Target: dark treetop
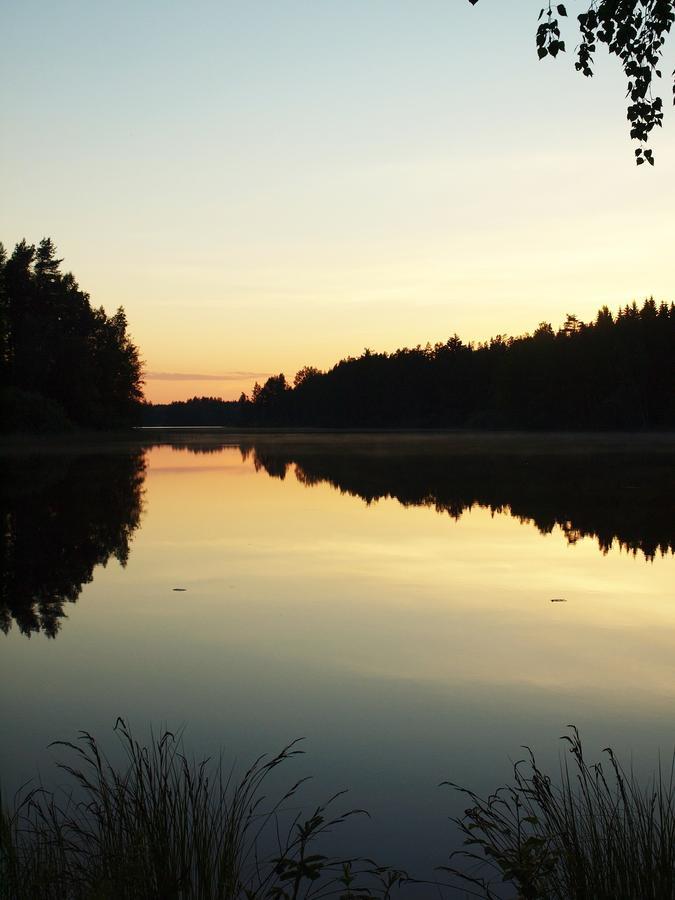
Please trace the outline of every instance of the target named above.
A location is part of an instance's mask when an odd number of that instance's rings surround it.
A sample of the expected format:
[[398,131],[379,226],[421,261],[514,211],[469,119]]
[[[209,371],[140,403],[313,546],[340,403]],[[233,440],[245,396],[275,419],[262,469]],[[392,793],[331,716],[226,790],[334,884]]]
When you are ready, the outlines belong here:
[[8,259],[0,243],[0,378],[3,430],[61,430],[70,423],[93,428],[125,427],[135,421],[142,396],[141,364],[138,351],[127,334],[127,320],[122,306],[110,318],[102,308],[92,308],[88,295],[81,290],[71,273],[62,273],[53,242],[45,237],[37,247],[21,241]]

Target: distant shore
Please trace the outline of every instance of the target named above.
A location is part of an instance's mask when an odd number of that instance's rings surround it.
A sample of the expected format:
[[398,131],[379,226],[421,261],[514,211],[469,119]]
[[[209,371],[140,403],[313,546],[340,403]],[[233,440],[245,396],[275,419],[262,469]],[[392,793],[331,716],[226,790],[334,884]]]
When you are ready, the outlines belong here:
[[439,443],[445,443],[449,454],[530,453],[559,455],[566,453],[605,452],[675,452],[675,431],[485,431],[466,429],[414,429],[392,428],[367,429],[254,427],[240,428],[229,426],[198,426],[164,427],[159,426],[107,431],[80,430],[61,434],[8,434],[0,436],[0,453],[9,454],[28,452],[32,454],[70,452],[95,452],[172,443],[180,445],[200,444],[227,445],[254,438],[275,443],[315,443],[320,446],[329,437],[340,445],[371,445],[384,440],[391,448],[423,450],[424,444],[438,448]]

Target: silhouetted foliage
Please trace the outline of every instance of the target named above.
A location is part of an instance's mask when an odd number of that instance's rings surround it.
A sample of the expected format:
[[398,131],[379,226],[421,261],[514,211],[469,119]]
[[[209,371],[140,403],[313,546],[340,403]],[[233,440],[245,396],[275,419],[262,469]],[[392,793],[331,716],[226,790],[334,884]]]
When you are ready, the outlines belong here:
[[0,391],[0,409],[2,417],[2,430],[38,434],[61,433],[73,431],[73,424],[66,415],[61,405],[55,401],[46,397],[41,394],[16,388],[5,388]]
[[[576,49],[577,57],[575,68],[589,78],[593,75],[594,56],[598,44],[604,44],[610,54],[619,59],[627,80],[627,95],[629,99],[627,118],[630,124],[630,137],[645,145],[654,127],[662,127],[664,101],[653,93],[654,81],[662,75],[660,68],[664,44],[675,20],[675,0],[593,0],[578,17],[581,39]],[[565,4],[548,2],[539,12],[539,23],[536,33],[536,45],[539,58],[554,57],[567,49],[562,36],[559,19],[568,16]],[[636,164],[654,163],[652,151],[641,146],[635,150]],[[479,0],[468,0],[474,6]]]
[[405,506],[426,506],[457,519],[477,505],[494,513],[506,512],[522,522],[533,522],[544,535],[559,527],[571,545],[583,537],[593,537],[605,554],[614,545],[649,559],[675,550],[675,459],[672,442],[632,448],[619,438],[578,439],[499,437],[477,439],[461,435],[421,439],[399,435],[380,440],[366,436],[337,439],[290,439],[282,441],[261,437],[239,445],[244,458],[251,456],[257,470],[264,470],[272,477],[284,479],[292,466],[299,481],[308,486],[324,482],[369,504],[391,496]]
[[301,778],[280,791],[273,781],[279,767],[303,753],[295,739],[275,755],[261,755],[239,774],[236,763],[225,769],[222,760],[189,758],[180,732],[164,731],[143,744],[135,738],[125,720],[118,718],[114,728],[119,738],[124,762],[120,765],[89,732],[79,731],[77,741],[53,741],[69,759],[56,765],[67,777],[68,787],[52,792],[42,787],[20,789],[12,808],[0,804],[0,897],[4,900],[317,900],[332,898],[343,900],[392,900],[409,878],[403,870],[379,865],[369,858],[333,855],[330,837],[366,810],[334,808],[345,792],[339,791],[322,803],[306,807],[300,793],[308,778]]
[[97,428],[125,426],[135,422],[142,397],[141,364],[138,351],[129,338],[125,312],[121,306],[111,317],[101,308],[91,308],[89,295],[81,291],[71,272],[62,274],[53,242],[45,237],[36,248],[24,240],[17,244],[9,259],[0,244],[0,382],[2,386],[3,430],[35,430],[39,426],[40,398],[44,398],[47,428],[54,422],[54,410],[58,408],[73,423]]
[[648,780],[638,778],[632,764],[625,768],[610,747],[603,749],[604,762],[589,763],[577,728],[569,725],[570,733],[562,737],[569,751],[561,757],[558,774],[541,769],[531,748],[525,747],[525,758],[515,763],[510,781],[486,797],[450,782],[444,782],[462,793],[466,806],[463,816],[453,819],[464,839],[463,848],[450,854],[450,865],[439,868],[459,880],[454,882],[458,895],[498,900],[642,900],[671,900],[675,886],[675,779],[675,755],[665,768],[660,763]]
[[7,634],[13,619],[24,635],[41,631],[54,638],[59,630],[66,602],[76,602],[84,584],[91,582],[95,566],[105,565],[112,556],[123,566],[128,561],[130,539],[140,523],[145,466],[143,450],[139,449],[112,454],[71,457],[54,455],[5,457],[2,461],[3,477],[0,483],[0,516],[3,532],[0,554],[0,628]]
[[282,373],[255,387],[251,398],[240,400],[242,424],[350,428],[495,428],[559,430],[666,429],[675,427],[675,306],[647,299],[640,308],[634,302],[614,315],[604,306],[592,323],[583,323],[571,314],[557,332],[545,321],[532,334],[511,338],[499,335],[484,344],[465,344],[456,334],[445,342],[383,354],[365,350],[360,357],[343,359],[325,373],[307,366],[299,372],[291,389]]

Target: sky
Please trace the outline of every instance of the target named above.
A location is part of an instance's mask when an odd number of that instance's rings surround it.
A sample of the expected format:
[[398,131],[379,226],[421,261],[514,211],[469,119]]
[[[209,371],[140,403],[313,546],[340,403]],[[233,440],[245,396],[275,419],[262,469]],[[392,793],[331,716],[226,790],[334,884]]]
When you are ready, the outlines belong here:
[[[0,165],[0,240],[10,248],[23,237],[34,242],[49,234],[83,289],[110,313],[123,304],[146,367],[146,397],[157,402],[203,395],[235,398],[269,375],[284,372],[289,379],[306,363],[325,369],[344,356],[444,340],[455,332],[468,341],[531,330],[543,320],[559,325],[570,312],[588,320],[603,303],[613,308],[652,295],[659,300],[675,301],[672,241],[675,204],[675,113],[667,102],[664,128],[653,140],[657,166],[635,168],[626,119],[625,83],[616,61],[599,55],[594,80],[575,73],[572,53],[538,62],[533,38],[541,0],[414,0],[190,0],[21,2],[2,10]],[[566,45],[575,47],[574,18],[584,4],[569,0]],[[671,46],[662,67],[666,74],[675,67]]]

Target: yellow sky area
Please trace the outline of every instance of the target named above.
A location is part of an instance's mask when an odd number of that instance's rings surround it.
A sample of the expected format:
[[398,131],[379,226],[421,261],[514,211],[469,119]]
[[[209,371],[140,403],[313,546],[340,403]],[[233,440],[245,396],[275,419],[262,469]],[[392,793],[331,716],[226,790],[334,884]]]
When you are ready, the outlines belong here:
[[[602,175],[589,166],[585,153],[550,159],[483,158],[460,167],[451,160],[330,172],[320,182],[312,173],[279,186],[273,197],[255,197],[238,211],[237,232],[230,217],[205,207],[197,236],[183,232],[177,218],[161,235],[145,236],[141,259],[131,259],[124,272],[78,248],[74,268],[97,300],[110,308],[123,301],[149,373],[164,373],[162,379],[149,378],[145,392],[150,400],[163,401],[206,395],[234,399],[271,374],[283,371],[290,380],[304,364],[326,369],[345,356],[359,354],[366,346],[378,351],[441,341],[456,332],[465,340],[483,340],[498,333],[516,334],[533,330],[542,319],[558,327],[570,311],[588,321],[604,303],[613,308],[650,295],[669,301],[675,298],[675,271],[671,263],[672,209],[675,202],[675,152],[662,147],[658,170],[644,172],[610,146]],[[165,373],[179,374],[181,379],[168,380]]]
[[[288,261],[271,258],[258,268],[242,259],[237,266],[196,260],[173,272],[172,284],[148,271],[143,305],[127,303],[132,331],[141,348],[148,372],[162,376],[148,378],[145,394],[156,403],[202,395],[234,399],[271,375],[283,371],[289,380],[304,364],[326,369],[347,355],[357,355],[365,348],[392,351],[399,347],[443,341],[456,331],[465,341],[484,340],[498,333],[517,334],[533,330],[542,319],[559,328],[568,312],[589,321],[604,303],[612,309],[650,295],[670,302],[675,296],[668,222],[658,214],[648,222],[616,222],[596,215],[585,222],[559,222],[539,230],[523,223],[506,234],[487,231],[481,240],[454,235],[423,242],[384,242],[366,259],[358,246],[343,247],[342,264],[324,249],[289,247]],[[190,281],[191,313],[186,315],[183,300]]]
[[[194,397],[216,397],[228,400],[237,400],[243,392],[249,395],[255,382],[255,378],[244,378],[236,380],[229,379],[221,381],[213,379],[193,379],[167,380],[150,377],[146,379],[144,386],[144,393],[146,400],[158,404],[190,399]],[[264,383],[265,377],[260,377],[259,382]]]

